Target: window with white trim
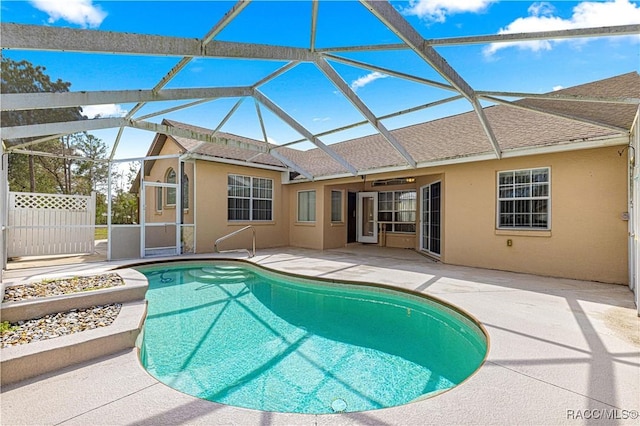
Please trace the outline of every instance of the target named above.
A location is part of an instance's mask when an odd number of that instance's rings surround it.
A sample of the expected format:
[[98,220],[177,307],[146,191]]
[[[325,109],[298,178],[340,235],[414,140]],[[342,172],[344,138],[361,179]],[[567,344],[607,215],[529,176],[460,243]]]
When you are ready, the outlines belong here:
[[[176,188],[166,188],[166,206],[175,206],[176,202]],[[169,168],[165,175],[165,183],[176,184],[176,173],[173,168]]]
[[298,191],[298,203],[297,222],[315,222],[316,218],[316,190],[311,190],[307,191]]
[[182,200],[182,208],[186,210],[187,209],[189,209],[189,179],[186,173],[184,175],[183,173],[182,186],[181,192]]
[[343,222],[343,206],[342,204],[343,192],[339,190],[331,190],[331,222]]
[[273,179],[236,175],[228,175],[228,221],[270,221],[273,217]]
[[542,168],[528,169],[498,172],[498,188],[497,225],[499,229],[535,229],[546,230],[550,229],[550,167]]
[[163,209],[163,188],[159,186],[155,188],[156,194],[156,211],[160,213]]
[[387,232],[412,233],[416,233],[416,190],[404,190],[402,191],[384,191],[378,193],[378,222],[385,224]]

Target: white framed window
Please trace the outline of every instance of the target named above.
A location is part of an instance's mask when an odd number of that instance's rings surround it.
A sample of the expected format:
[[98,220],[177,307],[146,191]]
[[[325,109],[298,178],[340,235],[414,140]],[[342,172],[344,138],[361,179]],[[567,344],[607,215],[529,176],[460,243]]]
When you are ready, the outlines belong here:
[[387,232],[412,233],[416,233],[416,190],[403,190],[401,191],[384,191],[378,193],[378,222],[385,224]]
[[228,175],[228,221],[270,221],[273,217],[273,179],[236,175]]
[[[175,206],[176,202],[176,188],[166,188],[166,206]],[[165,183],[176,184],[176,173],[173,168],[169,168],[165,174]]]
[[542,167],[544,168],[525,169],[498,172],[497,185],[497,229],[504,229],[549,230],[551,225],[550,218],[551,197],[550,184],[550,167]]
[[331,222],[343,222],[343,191],[337,190],[331,190]]
[[163,188],[161,187],[156,187],[155,192],[156,190],[156,211],[160,213],[163,209]]
[[184,175],[183,173],[182,186],[181,194],[182,198],[182,208],[186,210],[189,209],[189,179],[186,173]]
[[297,222],[315,222],[316,218],[316,190],[310,190],[306,191],[298,191],[298,201]]

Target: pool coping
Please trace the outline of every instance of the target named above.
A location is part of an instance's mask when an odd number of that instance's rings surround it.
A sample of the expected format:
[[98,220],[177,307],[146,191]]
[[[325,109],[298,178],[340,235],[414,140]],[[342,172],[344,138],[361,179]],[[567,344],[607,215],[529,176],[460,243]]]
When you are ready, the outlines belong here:
[[[251,410],[214,403],[180,393],[155,380],[140,365],[135,348],[7,386],[2,388],[2,419],[9,424],[127,425],[134,424],[288,424],[321,426],[355,424],[405,425],[411,424],[579,424],[595,422],[611,415],[617,424],[636,424],[640,404],[634,396],[640,391],[640,355],[638,344],[630,343],[609,328],[602,315],[614,308],[632,316],[634,331],[640,325],[627,287],[599,283],[448,265],[425,264],[410,253],[401,255],[406,261],[388,257],[371,257],[370,252],[320,251],[295,248],[277,248],[260,252],[252,262],[274,266],[278,272],[292,271],[310,278],[325,277],[369,279],[397,288],[408,288],[440,297],[473,313],[491,333],[492,349],[486,363],[471,380],[438,397],[392,408],[354,413],[318,415],[290,414]],[[115,263],[104,263],[93,269],[111,270]],[[14,273],[16,282],[25,274]],[[189,260],[202,260],[198,255]]]
[[[460,382],[451,387],[423,394],[404,404],[390,406],[382,408],[391,408],[426,400],[436,397],[455,389],[474,377],[486,363],[491,349],[491,340],[490,335],[484,326],[475,316],[463,309],[437,296],[395,286],[367,281],[361,281],[308,276],[275,269],[245,259],[229,258],[199,258],[187,260],[183,259],[151,261],[137,264],[120,266],[115,269],[126,268],[151,267],[161,265],[170,264],[186,266],[199,263],[214,262],[240,263],[259,270],[261,269],[271,274],[291,277],[301,281],[321,282],[339,285],[340,284],[357,287],[370,287],[374,289],[381,289],[386,291],[409,295],[443,307],[452,311],[461,316],[473,324],[484,338],[486,346],[486,351],[481,361],[473,372]],[[311,415],[315,413],[285,413],[289,414],[307,414]],[[140,351],[138,346],[137,356],[140,360]],[[175,388],[176,392],[183,392]]]

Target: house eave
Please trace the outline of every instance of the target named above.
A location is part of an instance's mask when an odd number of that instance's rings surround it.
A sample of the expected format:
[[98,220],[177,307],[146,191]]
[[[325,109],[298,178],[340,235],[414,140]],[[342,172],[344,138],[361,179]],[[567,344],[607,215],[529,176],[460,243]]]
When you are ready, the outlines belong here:
[[241,166],[261,169],[277,171],[282,172],[286,172],[290,171],[287,167],[275,166],[240,160],[230,159],[218,157],[214,157],[195,153],[186,153],[183,157],[183,159],[188,160],[199,160],[204,161],[221,163]]
[[556,153],[598,148],[623,145],[627,145],[629,142],[629,134],[624,134],[590,139],[579,142],[575,142],[571,141],[547,146],[521,148],[517,148],[504,151],[504,158],[517,157],[532,155]]
[[[569,141],[558,143],[551,145],[519,148],[505,149],[501,152],[504,159],[528,156],[574,151],[597,148],[625,145],[629,144],[629,134],[624,135],[618,135],[595,138],[577,142],[573,141]],[[492,160],[496,160],[495,154],[492,152],[422,162],[418,162],[415,169],[405,165],[397,166],[381,167],[373,169],[360,170],[358,175],[363,176],[407,170],[423,169],[451,165]],[[353,177],[351,174],[342,173],[323,176],[315,176],[316,181]],[[309,182],[305,179],[288,182],[293,184],[298,183]]]

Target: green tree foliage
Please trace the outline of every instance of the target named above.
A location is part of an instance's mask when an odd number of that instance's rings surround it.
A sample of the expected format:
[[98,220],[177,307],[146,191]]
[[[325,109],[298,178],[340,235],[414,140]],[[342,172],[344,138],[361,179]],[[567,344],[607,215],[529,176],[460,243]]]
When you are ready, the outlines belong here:
[[[102,140],[85,132],[58,137],[53,136],[50,140],[31,145],[24,149],[33,149],[49,155],[28,155],[17,153],[9,153],[9,188],[13,191],[90,195],[92,191],[96,191],[96,224],[106,224],[107,205],[106,200],[108,180],[126,182],[126,189],[115,187],[112,208],[113,223],[134,223],[137,219],[137,196],[128,192],[137,171],[133,168],[126,173],[119,173],[115,169],[113,177],[108,175],[107,146]],[[46,67],[32,65],[29,61],[16,61],[2,57],[0,93],[68,92],[71,84],[60,79],[54,81],[45,73]],[[84,120],[81,107],[71,108],[45,109],[21,111],[2,111],[0,118],[4,127],[8,127],[57,122]],[[39,138],[29,138],[6,141],[9,147],[31,142]]]
[[112,206],[112,224],[129,224],[136,223],[138,215],[138,200],[137,195],[130,192],[129,191],[138,173],[138,167],[130,163],[129,168],[126,172],[114,172],[112,182],[116,181],[120,182],[120,185],[115,185]]
[[[7,93],[67,92],[72,84],[59,79],[54,81],[45,73],[46,67],[36,66],[27,61],[15,61],[4,56],[1,62],[0,85],[0,93]],[[55,173],[51,173],[56,164],[55,159],[21,154],[10,154],[9,159],[9,180],[11,190],[37,192],[62,192]],[[2,111],[0,117],[3,127],[10,127],[34,124],[70,121],[76,121],[84,118],[79,107],[73,108],[45,109],[19,111]],[[65,147],[60,148],[61,141],[55,137],[53,140],[38,144],[38,150],[60,155]],[[30,142],[38,138],[28,138],[5,141],[8,147]]]
[[[26,93],[49,92],[68,92],[71,84],[60,79],[53,81],[45,72],[47,68],[40,66],[34,66],[29,62],[25,60],[17,62],[9,58],[3,57],[1,62],[0,93]],[[83,119],[80,107],[68,108],[46,109],[19,111],[2,111],[0,118],[5,126],[19,126],[31,124],[70,121]]]
[[90,161],[80,162],[75,176],[82,178],[78,190],[79,193],[89,194],[92,190],[104,193],[107,193],[108,169],[108,162],[99,160],[104,160],[108,157],[107,146],[101,139],[89,134],[84,133],[75,135],[74,146],[77,154],[83,157],[95,161]]

